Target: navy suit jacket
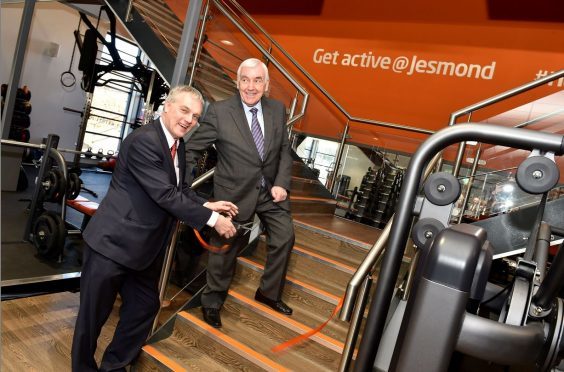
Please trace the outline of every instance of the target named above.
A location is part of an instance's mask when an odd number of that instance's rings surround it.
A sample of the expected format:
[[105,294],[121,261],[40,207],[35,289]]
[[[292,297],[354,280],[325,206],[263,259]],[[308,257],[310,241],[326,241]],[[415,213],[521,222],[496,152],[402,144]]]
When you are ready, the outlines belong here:
[[[191,227],[199,229],[204,226],[212,214],[211,210],[203,206],[206,200],[197,196],[184,181],[185,169],[185,156],[178,156],[181,183],[177,185],[174,165],[162,127],[159,120],[154,121],[132,132],[124,141],[120,149],[117,164],[107,194],[83,234],[85,242],[95,251],[126,267],[136,270],[146,269],[164,249],[168,242],[176,219],[182,220]],[[179,140],[178,154],[184,154],[184,140]]]

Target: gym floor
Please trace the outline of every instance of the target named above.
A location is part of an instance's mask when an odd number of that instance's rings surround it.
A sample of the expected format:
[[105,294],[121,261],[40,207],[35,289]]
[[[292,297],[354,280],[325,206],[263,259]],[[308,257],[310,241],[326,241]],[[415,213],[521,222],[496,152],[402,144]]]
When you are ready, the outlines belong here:
[[[28,181],[28,186],[24,191],[1,192],[1,273],[2,299],[21,297],[65,289],[78,289],[78,282],[81,266],[82,238],[78,235],[70,235],[66,238],[63,257],[61,262],[41,257],[32,243],[24,239],[24,234],[29,215],[28,209],[34,190],[35,179],[38,171],[33,165],[23,165]],[[93,201],[100,202],[105,195],[111,179],[111,173],[88,170],[83,170],[80,177],[86,189],[82,190],[81,195]],[[80,226],[82,221],[82,214],[68,207],[66,221],[74,226]],[[61,206],[54,203],[45,203],[43,208],[60,213]]]

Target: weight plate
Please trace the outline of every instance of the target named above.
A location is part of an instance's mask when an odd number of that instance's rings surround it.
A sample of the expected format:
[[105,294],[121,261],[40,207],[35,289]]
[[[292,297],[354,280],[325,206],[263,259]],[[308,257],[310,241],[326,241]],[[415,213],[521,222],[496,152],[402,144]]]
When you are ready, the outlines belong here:
[[460,194],[461,190],[459,182],[452,174],[444,172],[439,173],[435,173],[429,176],[424,186],[424,192],[427,199],[436,205],[443,206],[452,203],[457,200]]
[[66,234],[66,230],[64,227],[64,223],[61,217],[53,212],[43,212],[36,220],[33,227],[33,242],[39,254],[44,257],[49,258],[56,258],[62,250]]
[[517,169],[516,180],[520,188],[529,193],[534,194],[541,194],[547,192],[553,188],[559,180],[560,174],[558,167],[555,162],[548,158],[543,156],[531,156],[521,163]]
[[424,219],[419,219],[412,229],[411,236],[414,243],[418,248],[423,248],[425,245],[428,239],[433,239],[439,232],[446,227],[438,220],[431,218],[422,218]]
[[80,193],[81,187],[81,181],[79,177],[76,173],[70,172],[69,173],[69,180],[67,184],[67,199],[69,200],[73,200],[77,198]]

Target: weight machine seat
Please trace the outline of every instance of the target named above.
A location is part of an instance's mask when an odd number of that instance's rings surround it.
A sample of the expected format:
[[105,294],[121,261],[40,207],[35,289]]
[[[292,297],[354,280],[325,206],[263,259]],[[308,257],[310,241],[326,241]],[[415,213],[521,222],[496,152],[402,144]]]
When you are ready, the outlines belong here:
[[88,199],[79,195],[76,199],[72,200],[67,200],[66,205],[84,214],[84,217],[80,229],[82,231],[84,231],[90,219],[94,214],[99,207],[99,203],[91,201]]
[[72,208],[84,214],[89,216],[93,216],[97,209],[98,209],[99,203],[91,201],[85,197],[79,196],[73,200],[67,200],[67,205]]

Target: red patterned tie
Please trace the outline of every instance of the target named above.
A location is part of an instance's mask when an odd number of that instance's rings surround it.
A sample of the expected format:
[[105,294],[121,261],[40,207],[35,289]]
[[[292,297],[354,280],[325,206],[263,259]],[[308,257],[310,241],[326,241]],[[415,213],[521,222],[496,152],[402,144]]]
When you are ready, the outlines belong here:
[[178,140],[175,140],[175,141],[171,148],[170,147],[171,155],[174,162],[174,160],[177,150],[177,146]]

